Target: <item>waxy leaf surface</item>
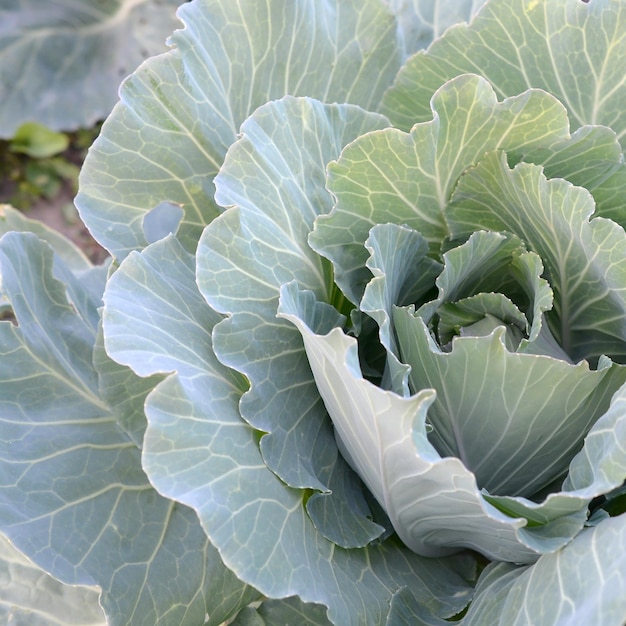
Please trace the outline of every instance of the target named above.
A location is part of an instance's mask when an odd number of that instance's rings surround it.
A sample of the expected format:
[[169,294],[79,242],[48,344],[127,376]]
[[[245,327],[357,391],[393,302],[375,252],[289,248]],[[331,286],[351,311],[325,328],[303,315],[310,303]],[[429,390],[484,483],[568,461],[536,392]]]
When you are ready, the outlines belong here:
[[[306,491],[287,487],[265,464],[258,445],[258,433],[242,419],[238,407],[247,382],[240,374],[223,366],[213,354],[211,333],[222,317],[209,308],[196,285],[192,258],[173,237],[169,237],[127,257],[111,280],[105,295],[104,328],[108,352],[141,375],[172,372],[149,396],[146,403],[148,426],[144,440],[143,465],[160,493],[195,508],[206,533],[231,571],[269,597],[282,598],[298,595],[304,602],[327,606],[329,620],[338,625],[357,620],[364,624],[377,624],[385,620],[393,591],[407,587],[426,613],[452,615],[467,603],[467,584],[462,578],[471,579],[472,559],[465,558],[425,561],[405,548],[395,538],[360,549],[342,549],[324,537],[313,525],[305,507]],[[436,598],[446,597],[442,605]],[[427,566],[428,577],[421,575]]]
[[120,102],[106,122],[82,169],[80,191],[76,201],[79,211],[95,238],[118,259],[147,244],[142,225],[144,216],[163,201],[181,206],[184,213],[177,236],[189,251],[194,250],[203,228],[223,210],[214,203],[212,180],[221,165],[228,147],[235,141],[241,123],[260,105],[288,94],[313,97],[328,102],[349,102],[375,111],[400,66],[401,56],[392,13],[382,0],[349,0],[341,3],[273,0],[198,0],[180,7],[179,16],[186,27],[170,37],[175,49],[142,65],[122,86]]
[[19,550],[50,574],[67,584],[97,586],[102,589],[102,605],[110,625],[200,624],[210,608],[212,624],[218,624],[257,596],[227,571],[203,532],[193,511],[156,494],[141,467],[140,450],[118,425],[116,416],[98,393],[98,375],[92,364],[97,329],[95,303],[90,293],[81,298],[79,277],[67,286],[52,274],[69,279],[71,273],[50,248],[32,234],[9,233],[0,240],[0,258],[3,289],[19,325],[1,321],[0,392],[2,397],[0,509],[1,529]]
[[557,2],[550,0],[490,0],[470,25],[459,24],[451,28],[425,52],[419,52],[404,66],[393,87],[386,95],[383,108],[394,124],[407,130],[416,122],[430,119],[429,101],[440,85],[459,74],[474,73],[487,78],[501,98],[517,95],[529,88],[541,88],[557,98],[566,106],[574,129],[589,124],[608,126],[616,132],[623,146],[626,133],[626,114],[623,103],[626,93],[626,80],[622,69],[626,58],[626,6],[622,0],[565,0]]

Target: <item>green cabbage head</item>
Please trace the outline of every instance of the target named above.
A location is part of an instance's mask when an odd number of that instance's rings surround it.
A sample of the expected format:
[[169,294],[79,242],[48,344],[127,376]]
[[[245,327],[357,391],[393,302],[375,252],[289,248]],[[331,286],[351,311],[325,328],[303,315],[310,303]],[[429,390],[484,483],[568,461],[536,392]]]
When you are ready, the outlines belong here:
[[170,53],[146,61],[123,85],[119,101],[84,163],[76,202],[85,225],[114,258],[110,268],[88,268],[29,234],[7,233],[0,242],[3,288],[20,326],[8,325],[0,394],[7,411],[0,516],[3,533],[38,565],[65,583],[100,586],[105,613],[112,624],[289,624],[385,625],[594,624],[622,626],[626,619],[626,167],[622,153],[626,134],[626,1],[620,0],[489,0],[482,2],[351,0],[193,0],[178,11],[186,27],[172,35]]

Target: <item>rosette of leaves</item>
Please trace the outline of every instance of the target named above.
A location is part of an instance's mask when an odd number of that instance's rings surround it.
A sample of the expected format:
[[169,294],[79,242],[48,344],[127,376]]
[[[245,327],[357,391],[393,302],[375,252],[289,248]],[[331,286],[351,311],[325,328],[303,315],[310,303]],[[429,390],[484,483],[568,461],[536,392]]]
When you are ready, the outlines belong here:
[[82,218],[115,259],[110,270],[84,267],[52,240],[56,255],[32,235],[8,233],[1,241],[3,289],[20,326],[7,326],[1,395],[5,404],[1,529],[18,549],[63,582],[101,587],[103,607],[111,623],[319,624],[572,623],[622,624],[626,615],[624,482],[626,478],[626,216],[622,201],[626,180],[620,142],[626,127],[619,101],[626,62],[624,1],[488,0],[469,24],[450,27],[423,53],[411,39],[419,31],[421,3],[348,2],[194,1],[179,11],[186,28],[172,36],[174,50],[143,65],[127,82],[83,168],[77,202]]

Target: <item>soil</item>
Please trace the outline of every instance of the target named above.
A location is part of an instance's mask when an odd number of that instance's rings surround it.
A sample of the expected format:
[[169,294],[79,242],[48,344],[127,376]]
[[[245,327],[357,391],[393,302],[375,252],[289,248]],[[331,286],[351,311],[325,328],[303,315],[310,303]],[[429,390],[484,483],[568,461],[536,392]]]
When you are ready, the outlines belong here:
[[93,239],[85,226],[80,220],[78,213],[73,204],[74,192],[70,184],[64,184],[61,193],[52,200],[42,198],[36,201],[32,207],[23,212],[28,218],[40,220],[48,226],[60,232],[77,245],[94,264],[100,264],[108,257],[108,253]]
[[[99,264],[107,258],[108,254],[91,236],[87,229],[81,221],[73,202],[76,192],[76,181],[62,180],[60,188],[53,198],[47,198],[43,196],[33,199],[23,211],[26,217],[38,220],[63,234],[78,246],[94,264]],[[18,184],[16,180],[20,179],[20,169],[24,168],[29,158],[24,155],[15,156],[7,150],[7,142],[1,142],[0,156],[3,160],[0,179],[0,204],[6,203],[11,204],[11,199],[15,196]],[[61,156],[65,161],[78,167],[82,164],[86,154],[86,147],[77,145],[80,136],[76,133],[70,136],[72,144]],[[95,139],[95,131],[87,131],[92,132]]]

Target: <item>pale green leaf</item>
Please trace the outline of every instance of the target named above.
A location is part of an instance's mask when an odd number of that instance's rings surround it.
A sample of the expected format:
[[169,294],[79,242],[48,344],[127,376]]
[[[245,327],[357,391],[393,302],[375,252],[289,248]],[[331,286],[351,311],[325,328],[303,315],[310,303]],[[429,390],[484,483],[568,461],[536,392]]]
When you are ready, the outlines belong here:
[[523,160],[542,166],[547,178],[564,178],[576,185],[586,188],[593,195],[596,206],[596,215],[609,218],[626,228],[626,213],[622,199],[623,190],[626,185],[626,164],[622,155],[622,150],[615,134],[611,129],[600,126],[583,126],[562,142],[558,142],[549,148],[532,150],[523,155]]
[[317,219],[310,241],[315,250],[334,261],[336,282],[353,302],[359,301],[370,274],[365,265],[368,254],[363,245],[372,226],[389,222],[408,225],[429,241],[432,255],[436,255],[448,230],[442,214],[460,175],[482,157],[484,153],[497,147],[517,153],[550,145],[569,136],[565,110],[557,100],[542,91],[531,91],[499,103],[490,85],[479,77],[466,75],[451,81],[439,89],[432,101],[432,121],[417,125],[408,134],[396,129],[389,129],[364,135],[346,147],[338,161],[328,165],[328,186],[337,199],[332,214]]
[[15,626],[104,626],[106,620],[98,603],[99,592],[96,588],[80,586],[71,586],[62,584],[37,567],[22,554],[4,537],[0,534],[0,621],[4,624]]
[[609,408],[595,423],[585,438],[582,450],[575,455],[569,466],[569,472],[562,486],[562,491],[549,494],[543,503],[536,504],[520,498],[485,495],[486,499],[501,510],[511,515],[520,515],[539,524],[545,524],[547,520],[546,513],[570,508],[578,502],[582,504],[620,488],[626,479],[626,457],[624,453],[624,444],[626,433],[626,384],[613,395]]
[[551,357],[511,353],[504,347],[504,326],[485,337],[457,337],[453,340],[451,352],[444,352],[435,344],[422,319],[406,308],[396,309],[393,319],[403,361],[411,366],[409,379],[414,393],[426,389],[435,389],[437,396],[427,414],[434,431],[429,438],[441,455],[458,457],[475,474],[478,485],[492,494],[530,497],[566,473],[571,459],[580,448],[586,434],[597,419],[607,411],[611,397],[626,379],[626,369],[616,366],[592,372],[585,361],[575,365]]
[[466,242],[443,254],[444,267],[436,282],[439,293],[437,298],[418,307],[417,312],[432,327],[437,326],[437,335],[440,346],[447,346],[454,335],[473,334],[489,334],[493,328],[485,333],[470,332],[467,327],[480,321],[483,316],[499,319],[507,331],[506,336],[510,338],[517,337],[510,349],[516,351],[550,355],[569,360],[563,350],[542,352],[546,344],[536,342],[539,338],[543,339],[547,332],[543,325],[543,314],[553,306],[553,293],[547,281],[541,277],[543,269],[540,257],[534,253],[527,252],[519,237],[496,232],[476,230],[470,235]]
[[34,159],[51,157],[64,151],[69,147],[69,138],[66,134],[53,131],[46,127],[34,122],[25,122],[16,131],[8,148],[12,152],[25,154]]
[[91,126],[108,115],[117,100],[117,92],[120,82],[146,58],[166,50],[165,39],[178,24],[174,13],[181,0],[83,0],[79,3],[67,0],[41,4],[38,0],[1,0],[0,8],[0,137],[10,138],[23,122],[36,121],[54,130],[70,130]]
[[324,2],[269,0],[199,0],[183,5],[178,14],[187,27],[171,36],[175,49],[146,63],[126,81],[121,90],[121,101],[102,128],[101,134],[87,157],[80,179],[80,192],[76,200],[81,216],[96,239],[116,257],[125,257],[130,250],[146,246],[142,225],[143,216],[163,201],[179,205],[185,211],[178,234],[186,249],[193,250],[204,227],[223,210],[214,203],[212,179],[221,165],[228,147],[236,140],[240,124],[259,106],[288,94],[313,97],[328,102],[350,102],[375,111],[400,65],[400,47],[395,36],[395,20],[383,0],[355,0]]
[[394,86],[386,95],[383,110],[397,126],[408,130],[414,123],[430,119],[430,98],[443,83],[459,74],[474,73],[489,79],[500,98],[516,95],[531,87],[543,89],[557,97],[566,107],[574,129],[587,124],[605,125],[613,129],[623,143],[626,132],[626,113],[623,106],[626,95],[626,81],[623,69],[626,56],[626,5],[620,0],[594,0],[588,3],[577,0],[490,0],[470,25],[460,24],[451,28],[425,52],[419,52],[405,65]]
[[626,358],[626,235],[622,228],[606,218],[592,217],[595,203],[588,191],[561,179],[547,180],[540,167],[523,163],[510,170],[503,154],[493,153],[488,155],[459,182],[452,201],[445,214],[453,236],[462,238],[477,229],[504,230],[515,233],[526,242],[527,246],[541,257],[545,268],[545,276],[555,293],[553,310],[545,315],[550,328],[565,352],[574,360],[585,358],[592,359],[604,354],[621,361]]

